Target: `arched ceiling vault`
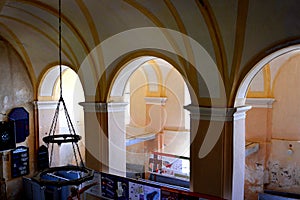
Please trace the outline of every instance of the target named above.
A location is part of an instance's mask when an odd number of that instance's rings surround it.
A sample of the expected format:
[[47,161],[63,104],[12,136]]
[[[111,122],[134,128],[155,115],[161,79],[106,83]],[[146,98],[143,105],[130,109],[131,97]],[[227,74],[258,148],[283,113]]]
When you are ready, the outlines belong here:
[[[271,1],[240,1],[236,0],[224,1],[193,0],[187,1],[168,0],[158,1],[130,0],[116,0],[112,1],[106,0],[62,0],[62,55],[63,63],[67,64],[76,71],[90,52],[99,44],[109,38],[122,32],[143,27],[159,27],[174,30],[186,35],[199,43],[209,54],[214,61],[221,74],[229,100],[229,104],[233,104],[237,89],[244,76],[258,62],[257,58],[263,58],[281,48],[298,42],[300,37],[300,21],[299,4],[297,0],[275,2]],[[58,0],[1,0],[0,5],[0,38],[10,43],[20,55],[27,67],[28,72],[35,87],[39,79],[48,68],[58,63]],[[194,76],[197,66],[190,66],[183,60],[179,60],[189,79],[196,80]],[[189,60],[196,60],[191,42],[185,39],[183,46]],[[165,35],[174,49],[183,49],[176,46],[178,38],[173,38]],[[96,64],[103,65],[103,60],[100,55],[96,60],[91,61]],[[128,45],[134,44],[131,40]],[[269,13],[276,13],[276,15],[268,14]]]

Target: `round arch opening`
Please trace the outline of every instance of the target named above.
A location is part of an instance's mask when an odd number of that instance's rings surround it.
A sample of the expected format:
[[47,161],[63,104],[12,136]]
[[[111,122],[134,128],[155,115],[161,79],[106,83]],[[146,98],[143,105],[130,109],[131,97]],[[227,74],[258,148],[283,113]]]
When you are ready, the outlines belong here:
[[[160,181],[156,174],[169,176],[174,176],[175,180],[177,176],[185,177],[185,181],[176,181],[181,186],[189,187],[189,178],[190,168],[189,163],[190,139],[189,114],[184,108],[185,105],[189,105],[191,101],[190,93],[184,80],[180,73],[168,62],[160,58],[152,56],[143,56],[133,60],[123,67],[115,78],[110,90],[109,103],[125,102],[128,103],[124,113],[124,125],[119,129],[126,133],[126,147],[123,148],[126,152],[126,176],[133,178],[139,177],[154,180],[153,175],[156,175],[156,181]],[[116,155],[113,151],[111,147],[110,154]],[[171,184],[172,179],[165,183]],[[121,121],[116,119],[108,121]]]
[[[46,145],[43,141],[43,138],[48,135],[54,114],[60,95],[60,81],[59,66],[55,66],[48,69],[43,76],[39,85],[37,106],[39,110],[39,146]],[[85,145],[84,122],[84,115],[83,108],[79,104],[79,102],[84,102],[85,98],[83,88],[77,73],[67,66],[63,65],[62,68],[62,94],[71,120],[77,134],[81,136],[81,139],[78,143],[84,161],[85,153]],[[72,144],[63,144],[59,146],[54,144],[52,163],[53,166],[62,166],[76,164],[73,153]],[[67,123],[64,111],[60,110],[56,134],[64,134],[68,133]]]
[[234,103],[235,107],[237,107],[245,104],[245,100],[248,89],[251,82],[255,76],[259,71],[263,69],[264,66],[273,60],[279,57],[292,52],[300,50],[300,45],[292,45],[294,46],[287,47],[277,51],[267,56],[257,63],[247,74],[241,83],[238,89]]
[[[283,106],[283,103],[291,99],[292,94],[288,99],[286,93],[290,91],[294,84],[287,86],[282,85],[297,79],[295,76],[296,71],[288,76],[296,62],[295,60],[299,58],[300,45],[294,45],[277,51],[269,55],[256,64],[248,73],[243,80],[238,90],[235,101],[235,106],[250,105],[252,108],[247,113],[244,126],[245,132],[245,138],[242,139],[246,141],[245,154],[245,161],[244,165],[245,173],[245,180],[244,184],[245,198],[257,198],[258,193],[262,193],[266,190],[274,190],[278,192],[285,192],[292,193],[297,190],[297,185],[289,185],[289,182],[297,181],[295,177],[288,180],[279,174],[287,174],[295,172],[295,167],[287,163],[298,163],[292,158],[296,155],[293,150],[297,148],[298,140],[288,133],[292,126],[292,121],[290,115],[294,116],[297,111],[294,109],[283,108],[280,112],[281,107],[287,106],[296,105],[290,102]],[[285,128],[280,130],[280,124],[285,124]],[[290,112],[284,118],[282,113]],[[261,183],[255,185],[252,183]],[[289,124],[287,129],[286,124]]]

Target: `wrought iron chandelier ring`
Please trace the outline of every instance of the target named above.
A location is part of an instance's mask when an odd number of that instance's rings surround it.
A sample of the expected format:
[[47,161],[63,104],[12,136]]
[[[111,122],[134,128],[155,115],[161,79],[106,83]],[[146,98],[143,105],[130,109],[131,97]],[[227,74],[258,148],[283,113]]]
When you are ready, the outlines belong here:
[[[59,167],[52,167],[44,170],[33,177],[32,178],[32,179],[40,184],[40,185],[45,186],[49,185],[59,187],[70,185],[80,185],[80,184],[89,180],[93,179],[94,174],[94,170],[88,169],[90,168],[75,166],[61,166]],[[69,180],[70,179],[64,179],[60,176],[57,180],[53,178],[46,178],[47,175],[50,176],[49,174],[53,174],[51,175],[54,176],[56,175],[51,173],[56,173],[58,173],[63,171],[75,171],[80,173],[84,173],[85,175],[78,178],[73,179]]]
[[77,143],[81,138],[81,136],[76,134],[60,134],[56,135],[51,135],[44,137],[43,136],[43,141],[47,144],[51,143],[55,143],[59,145],[63,143],[69,143],[73,142]]

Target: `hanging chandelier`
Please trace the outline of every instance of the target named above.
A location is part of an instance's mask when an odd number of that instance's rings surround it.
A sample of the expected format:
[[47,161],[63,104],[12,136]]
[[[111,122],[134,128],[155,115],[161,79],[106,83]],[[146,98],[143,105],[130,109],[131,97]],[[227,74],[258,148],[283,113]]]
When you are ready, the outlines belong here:
[[[85,167],[80,151],[78,143],[82,137],[75,133],[75,129],[72,123],[64,100],[62,94],[62,58],[61,25],[61,0],[59,0],[59,67],[60,89],[60,98],[59,98],[48,136],[44,137],[43,140],[47,145],[49,151],[50,147],[50,154],[49,167],[41,171],[35,175],[32,179],[41,185],[50,185],[59,187],[67,185],[79,185],[84,182],[92,179],[94,175],[94,171],[86,167]],[[76,165],[69,165],[65,166],[51,167],[52,161],[54,144],[60,145],[64,143],[71,143],[76,163]],[[62,105],[66,119],[69,132],[69,134],[55,134],[56,127],[57,125],[60,107]],[[55,175],[66,171],[66,172],[70,171],[78,173],[79,177],[72,179],[50,179],[46,176],[52,175],[51,174]]]

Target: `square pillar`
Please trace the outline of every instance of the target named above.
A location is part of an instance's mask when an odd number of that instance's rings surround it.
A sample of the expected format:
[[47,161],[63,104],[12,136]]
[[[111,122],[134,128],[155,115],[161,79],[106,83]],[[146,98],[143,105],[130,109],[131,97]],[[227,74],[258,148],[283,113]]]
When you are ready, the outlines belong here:
[[79,104],[84,107],[85,117],[85,122],[86,156],[86,163],[87,167],[93,168],[93,169],[118,175],[122,176],[126,176],[126,137],[125,118],[125,114],[127,103],[120,102],[106,103],[99,103],[85,102]]
[[191,136],[190,157],[191,161],[190,186],[191,191],[197,192],[205,194],[213,195],[227,199],[243,199],[244,191],[244,183],[245,137],[245,123],[244,125],[245,112],[252,107],[228,108],[213,108],[194,106],[190,105],[184,108],[190,111],[191,117]]
[[109,160],[108,155],[108,117],[107,108],[105,103],[81,102],[80,105],[84,107],[84,113],[85,135],[85,158],[87,167],[99,171],[108,172],[108,164]]
[[109,111],[108,119],[109,123],[108,125],[109,147],[109,173],[114,174],[121,176],[126,176],[126,134],[125,117],[126,107],[129,103],[117,102],[111,102],[113,103],[108,103],[108,113]]

